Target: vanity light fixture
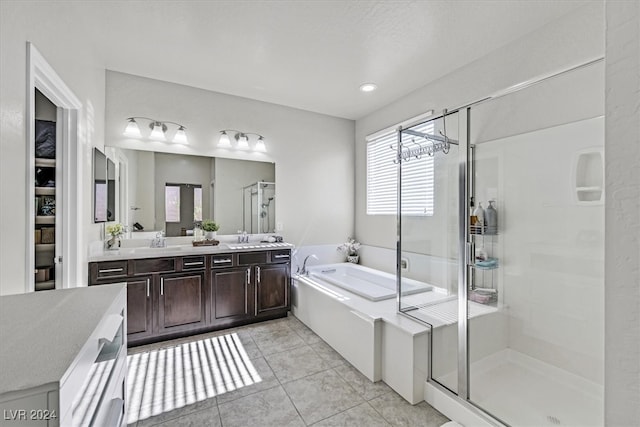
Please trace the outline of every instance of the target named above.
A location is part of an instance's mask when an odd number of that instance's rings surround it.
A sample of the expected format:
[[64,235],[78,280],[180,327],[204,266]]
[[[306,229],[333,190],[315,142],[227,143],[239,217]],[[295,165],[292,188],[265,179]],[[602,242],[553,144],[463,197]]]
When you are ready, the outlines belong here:
[[218,147],[223,148],[233,148],[228,132],[233,133],[233,137],[236,141],[235,148],[242,150],[247,150],[251,149],[249,138],[249,135],[254,135],[258,138],[253,148],[254,151],[265,152],[267,151],[265,141],[263,136],[256,133],[246,132],[230,129],[220,130],[220,138],[218,143]]
[[167,124],[172,124],[177,126],[178,128],[175,133],[171,142],[181,144],[188,144],[188,139],[186,133],[186,128],[182,125],[178,123],[169,121],[160,121],[144,117],[130,117],[126,119],[128,122],[123,134],[128,137],[138,138],[142,138],[142,134],[138,125],[136,119],[148,120],[151,131],[149,135],[149,139],[163,142],[167,141],[166,133],[168,129]]

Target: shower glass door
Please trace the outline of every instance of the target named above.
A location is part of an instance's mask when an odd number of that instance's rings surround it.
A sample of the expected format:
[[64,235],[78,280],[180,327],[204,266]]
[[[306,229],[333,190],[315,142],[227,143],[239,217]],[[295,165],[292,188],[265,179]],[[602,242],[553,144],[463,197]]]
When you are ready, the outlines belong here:
[[[603,152],[604,138],[603,101],[603,65],[599,62],[561,74],[525,88],[471,107],[469,126],[470,144],[468,170],[468,205],[473,195],[474,209],[482,206],[475,217],[470,215],[466,235],[471,253],[467,262],[467,354],[460,357],[466,360],[468,392],[466,399],[504,423],[515,426],[603,426],[604,260]],[[434,359],[439,357],[438,343],[434,342]]]
[[[457,322],[458,289],[460,257],[458,212],[459,196],[458,178],[460,161],[459,140],[467,134],[460,128],[467,122],[459,119],[459,113],[451,113],[402,129],[398,136],[399,145],[392,146],[398,153],[399,197],[398,240],[399,310],[404,314],[432,326],[433,351],[431,362],[432,377],[453,392],[457,392],[457,372],[458,336]],[[425,376],[428,369],[425,365]]]

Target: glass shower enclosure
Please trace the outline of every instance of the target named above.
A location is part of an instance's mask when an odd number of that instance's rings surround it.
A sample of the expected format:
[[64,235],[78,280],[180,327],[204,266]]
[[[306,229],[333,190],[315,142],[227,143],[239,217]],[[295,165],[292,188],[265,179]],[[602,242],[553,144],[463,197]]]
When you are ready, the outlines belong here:
[[[398,229],[398,311],[431,327],[428,383],[453,396],[499,425],[528,426],[603,426],[604,336],[604,170],[603,165],[604,127],[602,93],[603,61],[595,61],[399,130],[398,162],[399,196]],[[413,180],[410,164],[423,155],[431,156],[430,193],[433,200],[432,212],[420,216],[411,211]],[[435,287],[429,292],[409,295],[402,292],[403,277],[428,282]],[[408,259],[411,270],[401,268]]]
[[276,204],[275,193],[276,188],[274,182],[259,181],[243,187],[243,230],[251,234],[274,233],[276,228],[275,215]]

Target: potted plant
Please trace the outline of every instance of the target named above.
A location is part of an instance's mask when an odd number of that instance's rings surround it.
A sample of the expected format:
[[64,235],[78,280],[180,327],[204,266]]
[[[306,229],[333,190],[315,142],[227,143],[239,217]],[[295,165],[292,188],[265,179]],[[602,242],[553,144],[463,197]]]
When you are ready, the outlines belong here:
[[347,242],[342,244],[337,247],[337,250],[346,254],[347,258],[347,261],[353,263],[357,264],[359,261],[359,256],[358,252],[360,248],[361,244],[351,237],[348,237]]
[[208,219],[206,219],[202,221],[202,228],[205,233],[205,238],[208,240],[214,240],[216,236],[216,233],[219,229],[219,225],[214,222],[215,221]]
[[108,250],[117,250],[120,248],[121,244],[120,236],[123,234],[125,230],[123,225],[119,223],[115,223],[106,226],[106,232],[110,237],[106,242],[106,246]]

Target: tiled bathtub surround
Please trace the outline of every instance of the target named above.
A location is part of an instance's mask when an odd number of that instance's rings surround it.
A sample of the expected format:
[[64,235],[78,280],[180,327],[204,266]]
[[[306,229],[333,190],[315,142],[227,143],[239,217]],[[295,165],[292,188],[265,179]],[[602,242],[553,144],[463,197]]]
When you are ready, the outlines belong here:
[[143,426],[159,425],[166,426],[303,426],[307,425],[330,426],[439,426],[449,420],[423,401],[413,407],[382,382],[372,383],[294,316],[283,319],[129,349],[128,425]]

